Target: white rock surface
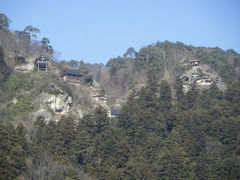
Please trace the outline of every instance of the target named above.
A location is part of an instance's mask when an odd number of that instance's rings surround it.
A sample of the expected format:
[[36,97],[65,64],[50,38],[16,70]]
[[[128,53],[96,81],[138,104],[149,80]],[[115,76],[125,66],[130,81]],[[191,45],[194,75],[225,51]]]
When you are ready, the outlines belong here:
[[52,115],[45,109],[40,109],[36,111],[31,114],[36,118],[40,116],[43,116],[47,122],[48,121],[52,118]]
[[18,72],[27,73],[32,72],[34,69],[34,64],[33,63],[29,63],[27,64],[15,66],[15,70]]
[[12,104],[17,104],[17,102],[18,102],[16,98],[14,98],[12,102],[14,103]]
[[49,107],[54,113],[59,114],[66,115],[70,110],[71,104],[72,106],[72,97],[67,94],[61,94],[55,95],[44,93],[44,103],[48,105]]
[[183,83],[183,89],[184,93],[185,93],[190,90],[192,85],[195,84],[198,89],[202,89],[209,88],[211,84],[212,84],[215,82],[219,89],[224,90],[226,89],[226,85],[225,84],[221,79],[219,75],[212,69],[208,65],[204,64],[202,64],[198,66],[193,66],[192,69],[189,70],[182,74],[181,78]]
[[101,91],[100,86],[95,86],[91,88],[90,94],[92,98],[94,106],[94,108],[99,107],[97,106],[102,106],[103,108],[107,110],[108,116],[111,117],[111,113],[110,108],[107,103],[107,98],[106,96],[101,94]]

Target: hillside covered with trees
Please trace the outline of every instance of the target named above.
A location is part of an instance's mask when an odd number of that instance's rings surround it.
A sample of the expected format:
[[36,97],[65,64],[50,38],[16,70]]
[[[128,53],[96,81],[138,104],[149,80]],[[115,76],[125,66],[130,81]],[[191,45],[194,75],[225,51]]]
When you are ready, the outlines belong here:
[[[110,179],[200,179],[240,179],[240,71],[240,55],[232,49],[226,51],[217,47],[213,48],[188,46],[180,42],[158,42],[141,48],[137,53],[131,46],[122,56],[110,59],[106,65],[100,64],[91,64],[76,60],[56,60],[56,53],[46,37],[39,41],[34,38],[41,30],[28,25],[24,30],[12,32],[8,29],[10,21],[5,14],[0,14],[0,143],[0,179],[19,179],[34,180],[47,179],[51,180]],[[194,67],[187,62],[190,59],[198,59],[202,65],[206,65],[212,73],[217,74],[227,88],[220,89],[214,80],[207,88],[199,89],[196,84],[191,84],[190,89],[184,93],[182,76],[185,72],[198,67]],[[64,103],[69,97],[73,99],[68,108],[74,109],[63,115],[46,106],[49,117],[41,115],[33,115],[44,107],[41,103],[42,96],[50,93],[53,97],[64,96]],[[108,106],[114,106],[118,99],[124,101],[118,109],[118,116],[111,117],[105,106],[92,106],[93,96],[88,96],[87,92],[95,88],[95,84],[99,84],[101,93],[96,98],[105,98]],[[33,70],[28,72],[18,72],[15,67],[26,63],[41,55],[49,57],[49,71],[39,72],[35,66]],[[63,81],[62,73],[66,69],[71,69],[80,76],[81,83],[76,85]],[[77,112],[86,107],[86,113],[81,116]],[[204,75],[199,69],[200,76]]]

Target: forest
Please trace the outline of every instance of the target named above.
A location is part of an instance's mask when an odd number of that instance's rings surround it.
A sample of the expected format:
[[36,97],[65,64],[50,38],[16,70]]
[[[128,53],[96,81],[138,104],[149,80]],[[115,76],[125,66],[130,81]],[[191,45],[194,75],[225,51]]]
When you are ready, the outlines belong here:
[[[142,48],[137,53],[133,48],[129,48],[123,56],[110,59],[106,65],[93,65],[74,60],[70,61],[54,61],[54,50],[47,37],[40,42],[32,39],[31,34],[41,32],[36,28],[30,26],[22,31],[11,32],[8,28],[9,19],[4,15],[0,13],[0,36],[4,33],[5,40],[0,41],[0,163],[0,180],[18,179],[35,180],[69,180],[92,179],[108,180],[139,179],[195,179],[199,180],[212,179],[228,179],[235,180],[240,179],[240,80],[239,68],[240,55],[231,49],[225,51],[219,48],[209,48],[188,46],[180,42],[173,43],[168,41],[156,43]],[[39,116],[35,119],[29,119],[26,114],[30,113],[37,108],[33,103],[34,99],[42,92],[50,92],[48,85],[54,82],[74,97],[78,95],[67,84],[60,81],[53,71],[43,74],[35,71],[24,74],[14,72],[14,65],[24,62],[23,57],[38,55],[39,51],[48,55],[53,62],[54,68],[59,69],[69,66],[77,67],[86,82],[90,82],[86,86],[92,86],[93,81],[97,80],[107,94],[114,88],[122,94],[129,91],[126,101],[120,109],[117,117],[110,118],[106,109],[100,105],[82,117],[71,114],[62,116],[58,122],[53,120],[47,121],[44,116]],[[226,90],[220,90],[214,82],[209,88],[200,91],[194,84],[189,91],[184,93],[180,74],[190,67],[181,66],[180,61],[186,52],[190,58],[194,57],[201,60],[202,64],[208,64],[226,83]],[[145,85],[135,90],[140,77],[145,80]],[[172,75],[169,81],[163,78],[166,69]],[[34,124],[32,128],[25,127],[26,121],[30,121]],[[104,74],[100,67],[104,67],[109,76]],[[18,103],[9,103],[14,97]],[[54,90],[53,94],[61,93]],[[12,60],[9,54],[13,55]],[[8,41],[11,37],[13,41]]]
[[1,179],[11,179],[23,174],[31,180],[44,175],[46,179],[79,179],[77,168],[98,179],[239,179],[240,175],[239,169],[240,143],[239,133],[240,129],[240,79],[233,81],[224,93],[218,90],[215,85],[203,92],[199,92],[194,88],[184,96],[179,89],[177,103],[171,105],[171,89],[167,82],[156,83],[153,77],[149,77],[148,86],[142,88],[139,93],[130,95],[126,104],[122,109],[115,123],[110,121],[105,110],[100,107],[90,114],[79,120],[77,125],[72,117],[64,117],[57,123],[52,121],[46,124],[40,116],[35,123],[36,131],[31,135],[31,144],[26,140],[24,127],[20,124],[15,128],[10,125],[1,124],[1,152]]

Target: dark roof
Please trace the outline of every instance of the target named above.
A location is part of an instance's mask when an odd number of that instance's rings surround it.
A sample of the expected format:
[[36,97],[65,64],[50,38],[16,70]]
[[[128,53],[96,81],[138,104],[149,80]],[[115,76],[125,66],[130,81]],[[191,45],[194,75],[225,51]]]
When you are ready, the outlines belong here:
[[40,63],[38,62],[39,60],[42,64],[42,61],[47,63],[48,59],[44,56],[41,56],[35,59],[35,64]]
[[117,116],[119,113],[120,112],[116,109],[111,109],[111,115],[113,116]]
[[199,62],[199,60],[197,59],[191,59],[187,61],[191,62]]
[[64,70],[64,74],[72,76],[77,76],[81,77],[82,76],[79,72],[72,70]]

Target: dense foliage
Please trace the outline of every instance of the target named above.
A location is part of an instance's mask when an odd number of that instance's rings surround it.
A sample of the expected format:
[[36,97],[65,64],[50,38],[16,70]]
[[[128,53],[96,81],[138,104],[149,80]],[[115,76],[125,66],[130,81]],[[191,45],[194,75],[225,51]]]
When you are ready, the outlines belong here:
[[6,96],[4,96],[5,92],[6,90],[7,92],[7,86],[5,84],[6,81],[11,72],[11,70],[7,65],[5,61],[5,59],[3,51],[1,47],[0,48],[0,85],[1,83],[0,90],[0,102],[2,103],[6,98]]
[[83,64],[79,67],[78,71],[81,75],[81,79],[84,83],[88,84],[92,84],[93,82],[93,77],[90,71],[86,65],[84,64]]
[[43,119],[39,119],[36,123],[37,129],[36,136],[33,137],[34,142],[48,151],[55,159],[64,164],[71,164],[100,179],[240,179],[240,163],[239,159],[240,153],[240,138],[238,133],[240,130],[240,105],[239,101],[240,93],[240,79],[231,83],[225,93],[221,93],[214,84],[211,88],[200,93],[194,88],[184,96],[179,96],[178,101],[172,106],[171,88],[165,80],[161,84],[157,84],[154,77],[149,77],[148,86],[141,89],[141,91],[130,95],[126,104],[122,109],[118,117],[116,124],[111,123],[105,110],[100,107],[96,109],[94,113],[86,116],[76,124],[73,118],[63,118],[57,123],[51,122],[46,124]]
[[[168,41],[164,42],[159,42],[146,46],[142,48],[130,58],[126,58],[127,51],[125,54],[125,56],[111,59],[109,61],[106,65],[110,68],[110,72],[113,76],[117,74],[121,75],[121,71],[125,69],[130,65],[134,71],[141,71],[145,70],[148,72],[154,72],[160,76],[163,75],[164,71],[174,71],[172,75],[176,77],[188,69],[192,66],[183,66],[183,60],[195,59],[199,59],[201,64],[207,64],[211,66],[225,81],[231,81],[239,76],[240,56],[234,50],[230,49],[225,51],[217,47],[215,48],[198,47],[188,46],[180,42],[173,43]],[[118,76],[119,80],[122,78]]]
[[29,149],[30,147],[26,140],[24,136],[25,134],[24,127],[20,124],[16,129],[11,125],[4,126],[3,124],[0,124],[0,179],[3,180],[13,179],[22,174],[26,169],[26,161],[25,163],[26,158],[30,155],[30,151]]
[[[0,148],[0,179],[32,179],[69,180],[90,179],[84,172],[98,179],[200,179],[240,179],[240,81],[239,77],[240,57],[234,50],[224,51],[218,48],[210,48],[187,46],[180,42],[173,43],[166,41],[157,43],[141,48],[137,53],[131,46],[123,56],[111,59],[107,64],[108,72],[102,75],[100,71],[98,77],[100,83],[109,74],[109,79],[105,79],[106,84],[99,83],[103,86],[101,94],[112,88],[119,90],[114,95],[121,93],[128,88],[133,89],[142,81],[146,80],[146,86],[132,92],[128,97],[126,104],[122,106],[117,118],[110,119],[105,109],[101,107],[96,108],[93,112],[81,118],[74,116],[63,116],[58,122],[52,121],[47,122],[42,115],[38,116],[31,127],[27,131],[21,123],[15,127],[10,124],[14,118],[27,124],[27,118],[31,118],[32,111],[36,109],[33,102],[40,93],[44,92],[56,95],[61,94],[60,88],[73,97],[77,97],[67,84],[63,84],[54,73],[48,72],[41,73],[33,72],[25,74],[15,72],[11,73],[10,62],[6,62],[2,48],[0,47]],[[0,33],[7,35],[0,39],[0,44],[8,55],[14,52],[14,65],[25,63],[25,57],[43,52],[53,54],[49,39],[43,38],[40,44],[35,46],[31,40],[40,30],[28,25],[24,30],[11,33],[8,29],[10,21],[4,14],[0,14]],[[228,84],[228,88],[223,92],[218,89],[215,83],[210,88],[200,92],[194,87],[184,95],[182,83],[178,76],[192,66],[183,66],[184,60],[196,58],[202,63],[210,65]],[[68,62],[68,66],[77,67],[85,84],[93,84],[93,76],[90,70],[91,66],[73,60]],[[170,85],[167,81],[158,81],[163,77],[165,72],[170,72],[175,83]],[[33,118],[28,121],[33,122]]]

